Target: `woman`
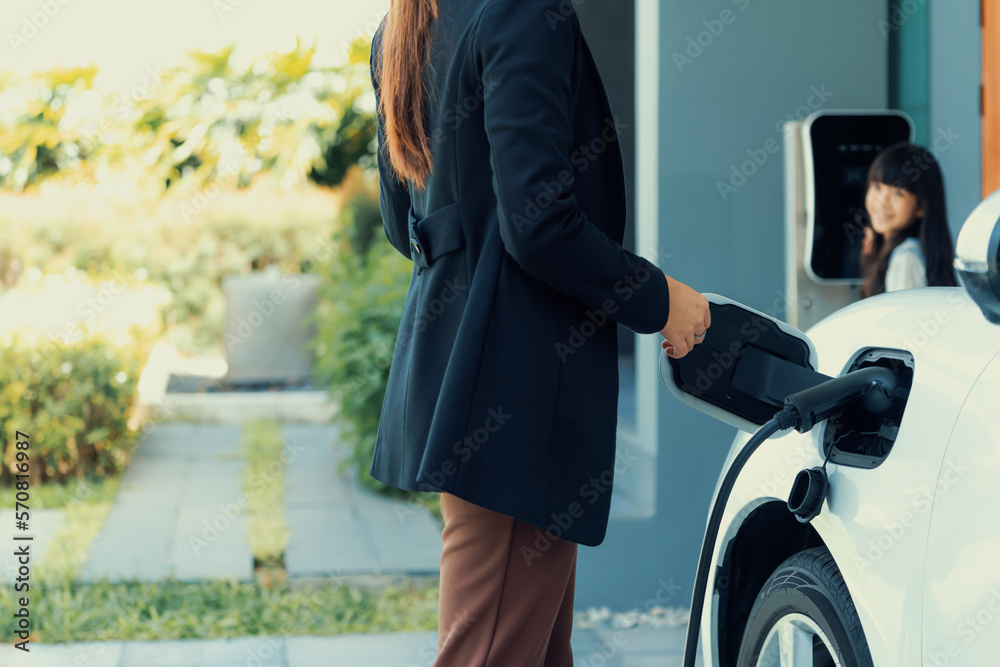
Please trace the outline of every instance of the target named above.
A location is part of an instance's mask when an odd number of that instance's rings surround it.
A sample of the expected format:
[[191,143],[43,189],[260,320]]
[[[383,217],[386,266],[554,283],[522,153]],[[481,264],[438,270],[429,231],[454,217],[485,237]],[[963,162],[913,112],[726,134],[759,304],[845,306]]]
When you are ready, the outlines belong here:
[[438,667],[571,667],[570,641],[577,544],[600,545],[605,535],[614,472],[618,389],[616,321],[640,333],[661,333],[666,353],[680,359],[703,339],[711,322],[706,298],[621,246],[626,210],[618,127],[571,3],[558,0],[392,0],[388,15],[373,38],[371,67],[377,105],[381,206],[387,239],[415,264],[394,353],[370,472],[375,479],[404,490],[440,492],[443,521]]

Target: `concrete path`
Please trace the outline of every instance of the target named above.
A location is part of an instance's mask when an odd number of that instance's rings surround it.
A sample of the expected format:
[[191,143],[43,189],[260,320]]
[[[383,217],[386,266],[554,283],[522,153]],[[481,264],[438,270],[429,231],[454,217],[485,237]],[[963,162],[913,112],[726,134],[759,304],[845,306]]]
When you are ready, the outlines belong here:
[[[227,640],[196,640],[88,643],[57,645],[34,645],[30,654],[24,654],[7,646],[0,647],[0,667],[60,667],[85,664],[91,667],[145,667],[149,666],[220,667],[246,666],[269,667],[429,667],[433,664],[437,640],[436,632],[427,632],[329,637],[258,637]],[[683,649],[684,628],[643,627],[636,629],[575,629],[573,641],[576,667],[680,667]]]
[[[242,496],[243,459],[239,456],[240,426],[165,422],[139,444],[102,528],[78,577],[87,582],[95,579],[156,581],[170,576],[185,581],[225,578],[251,580],[254,563],[246,539],[245,501]],[[315,576],[438,573],[441,549],[439,525],[423,507],[397,502],[359,488],[349,473],[338,473],[338,464],[348,453],[338,441],[336,428],[328,425],[290,424],[281,427],[285,451],[285,516],[292,534],[284,558],[290,576]]]
[[285,425],[283,435],[289,451],[295,454],[286,467],[285,514],[292,533],[286,552],[285,565],[290,576],[361,575],[439,573],[441,552],[441,528],[425,508],[390,499],[360,488],[351,476],[341,475],[337,470],[339,463],[348,453],[336,436],[336,428],[304,425]]
[[185,581],[219,578],[251,579],[253,559],[245,540],[245,519],[237,502],[241,491],[243,462],[239,455],[240,428],[236,426],[163,423],[140,443],[122,479],[111,510],[78,577],[85,581],[106,577],[112,581],[130,580],[155,581],[169,576]]

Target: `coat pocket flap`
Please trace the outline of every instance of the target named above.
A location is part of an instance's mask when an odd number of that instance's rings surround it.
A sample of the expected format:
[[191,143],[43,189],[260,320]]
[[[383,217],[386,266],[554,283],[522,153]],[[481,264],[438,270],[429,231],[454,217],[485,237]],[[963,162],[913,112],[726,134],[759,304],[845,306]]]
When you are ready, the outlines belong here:
[[464,247],[465,241],[462,231],[458,203],[452,203],[436,210],[418,220],[411,205],[408,213],[411,255],[415,263],[424,268],[440,256]]

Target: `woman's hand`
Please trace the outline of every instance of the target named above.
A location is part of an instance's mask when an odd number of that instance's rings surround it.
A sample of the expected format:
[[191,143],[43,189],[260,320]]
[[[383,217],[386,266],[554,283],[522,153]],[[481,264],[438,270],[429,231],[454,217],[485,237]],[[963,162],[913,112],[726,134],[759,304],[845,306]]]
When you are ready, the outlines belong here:
[[670,309],[667,323],[660,333],[666,339],[660,344],[670,357],[677,359],[684,357],[696,345],[703,342],[708,329],[711,325],[711,319],[708,301],[704,296],[690,287],[665,275],[668,285],[670,300]]

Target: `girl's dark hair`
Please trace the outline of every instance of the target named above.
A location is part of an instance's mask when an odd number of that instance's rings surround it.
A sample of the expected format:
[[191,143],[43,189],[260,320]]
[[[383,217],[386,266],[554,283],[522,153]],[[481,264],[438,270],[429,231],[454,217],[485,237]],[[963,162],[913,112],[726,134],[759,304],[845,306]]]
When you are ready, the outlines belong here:
[[379,112],[383,119],[386,142],[385,149],[392,169],[400,180],[407,179],[422,191],[432,170],[431,142],[423,123],[425,103],[423,70],[430,47],[432,22],[438,18],[438,0],[392,0],[384,23],[376,77],[379,83]]
[[957,286],[953,268],[954,250],[947,219],[943,178],[938,162],[930,151],[923,147],[904,142],[890,146],[877,156],[868,171],[867,187],[876,182],[906,190],[917,197],[917,206],[923,210],[923,216],[898,236],[890,240],[877,233],[870,252],[861,251],[860,261],[863,282],[859,289],[860,298],[885,292],[885,278],[892,251],[908,238],[918,238],[925,261],[928,286]]

